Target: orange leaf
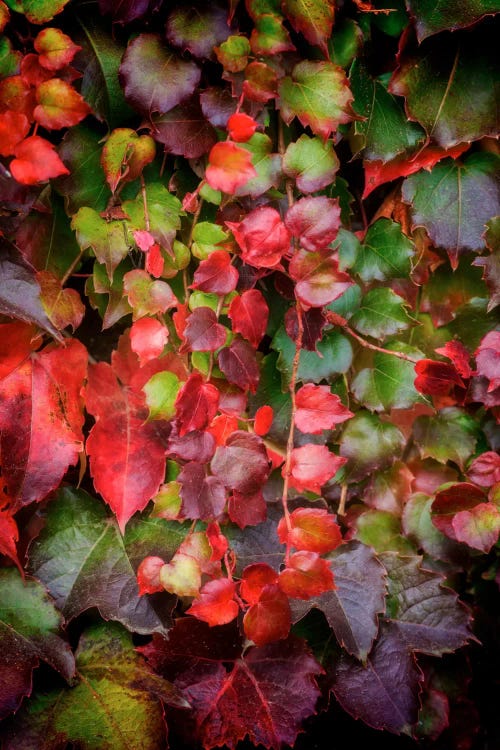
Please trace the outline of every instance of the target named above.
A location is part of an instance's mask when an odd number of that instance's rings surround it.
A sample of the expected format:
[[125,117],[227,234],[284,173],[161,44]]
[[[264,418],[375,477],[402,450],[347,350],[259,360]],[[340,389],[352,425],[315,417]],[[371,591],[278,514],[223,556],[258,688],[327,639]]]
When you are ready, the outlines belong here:
[[42,83],[37,87],[36,96],[38,104],[35,108],[33,114],[35,119],[39,124],[48,129],[57,129],[74,126],[86,117],[91,111],[84,99],[71,85],[59,78],[53,78]]
[[15,153],[15,158],[10,165],[10,170],[15,179],[21,184],[30,185],[46,181],[51,178],[69,174],[69,171],[62,162],[51,143],[39,136],[30,136],[16,146]]
[[251,162],[251,156],[249,152],[231,142],[222,142],[217,144],[210,150],[209,161],[205,176],[208,183],[214,190],[219,190],[229,194],[234,194],[237,189],[245,184],[249,179],[256,177],[257,173]]

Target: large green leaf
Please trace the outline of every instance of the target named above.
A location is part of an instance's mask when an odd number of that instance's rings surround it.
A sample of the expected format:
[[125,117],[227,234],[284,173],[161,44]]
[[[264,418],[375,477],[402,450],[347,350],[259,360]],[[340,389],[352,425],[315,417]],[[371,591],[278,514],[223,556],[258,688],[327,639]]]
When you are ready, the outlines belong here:
[[413,432],[415,441],[420,450],[422,457],[431,457],[442,463],[452,461],[459,465],[462,469],[467,459],[473,454],[479,432],[479,426],[474,418],[458,407],[448,407],[443,409],[435,416],[419,416],[415,422]]
[[[344,241],[340,243],[339,254],[342,268],[347,267],[360,276],[364,282],[377,281],[383,281],[393,278],[403,278],[411,272],[411,260],[415,253],[415,246],[412,240],[403,233],[401,225],[383,217],[370,226],[362,243],[356,240],[355,236],[344,232],[342,237]],[[347,247],[346,237],[355,238],[350,247]]]
[[[346,337],[335,331],[330,331],[325,334],[317,347],[318,353],[301,349],[297,380],[303,382],[319,382],[323,380],[330,382],[339,374],[347,372],[352,362],[352,346]],[[277,332],[271,344],[272,348],[279,352],[277,366],[282,374],[283,390],[287,389],[291,379],[295,349],[295,344],[282,327]]]
[[500,3],[496,0],[462,0],[458,2],[454,0],[442,0],[438,3],[433,0],[406,0],[406,4],[411,15],[415,20],[415,26],[419,42],[429,36],[445,30],[455,30],[472,25],[486,15],[500,12]]
[[[133,229],[145,230],[148,225],[148,230],[157,242],[166,248],[170,248],[177,231],[180,227],[180,217],[183,213],[181,209],[181,203],[178,198],[170,193],[164,185],[158,182],[147,183],[144,193],[140,192],[134,200],[128,200],[123,203],[123,209],[129,217]],[[145,202],[147,207],[148,219],[145,215]]]
[[13,10],[20,13],[23,13],[30,22],[36,24],[43,24],[51,20],[57,14],[61,12],[69,0],[6,0],[6,4]]
[[114,271],[118,265],[128,254],[131,248],[126,232],[125,222],[118,220],[105,221],[94,209],[82,207],[74,216],[71,224],[76,233],[77,240],[82,250],[92,248],[99,263],[104,264],[110,280],[112,281]]
[[349,459],[347,464],[341,468],[338,476],[342,475],[342,481],[348,480],[357,481],[371,474],[376,470],[390,466],[401,454],[405,443],[404,436],[394,425],[380,420],[378,416],[365,411],[359,411],[347,424],[343,431],[340,443],[340,455],[344,456]]
[[350,321],[351,325],[360,333],[379,339],[398,334],[407,329],[414,321],[406,311],[406,304],[404,299],[388,288],[376,288],[368,292],[363,298],[359,310],[355,312]]
[[328,186],[333,180],[339,166],[339,162],[331,141],[322,142],[318,137],[310,137],[306,134],[302,134],[298,140],[289,144],[283,158],[283,170],[287,176],[295,178],[297,189],[304,193],[314,192]]
[[102,137],[82,124],[68,130],[64,137],[59,150],[59,155],[71,173],[54,181],[55,187],[65,198],[67,212],[72,216],[80,207],[88,207],[98,211],[104,210],[111,196],[100,161],[102,148],[100,141]]
[[172,601],[165,593],[157,597],[139,596],[135,572],[143,558],[149,555],[157,555],[169,560],[187,533],[181,524],[170,524],[160,519],[145,519],[129,522],[125,538],[121,536],[117,524],[107,514],[103,504],[83,491],[64,487],[51,503],[48,509],[45,527],[30,549],[30,570],[47,588],[68,621],[91,607],[97,607],[103,618],[119,621],[130,630],[141,633],[161,632],[165,634],[170,624],[170,612]]

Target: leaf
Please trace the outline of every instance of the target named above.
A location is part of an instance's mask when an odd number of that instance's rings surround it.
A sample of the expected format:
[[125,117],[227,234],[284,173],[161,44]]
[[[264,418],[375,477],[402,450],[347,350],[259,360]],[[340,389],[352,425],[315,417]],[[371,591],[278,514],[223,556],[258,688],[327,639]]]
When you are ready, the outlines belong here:
[[177,302],[170,286],[165,282],[161,280],[152,280],[149,273],[141,269],[135,269],[126,273],[123,278],[123,290],[133,311],[133,319],[134,321],[147,315],[155,315],[159,313],[163,313],[170,308],[176,306]]
[[282,158],[280,154],[272,153],[273,149],[273,143],[270,137],[264,133],[256,132],[249,140],[241,144],[242,149],[247,151],[250,155],[252,165],[255,170],[255,176],[253,176],[246,182],[235,190],[235,195],[240,197],[245,196],[256,198],[265,193],[273,187],[279,187],[282,175]]
[[445,576],[421,568],[421,558],[417,556],[401,558],[395,552],[387,552],[382,555],[382,560],[388,572],[388,594],[386,615],[410,649],[438,656],[449,653],[466,644],[471,635],[469,628],[470,616],[465,606],[458,601],[458,596],[452,590],[441,585],[445,580]]
[[24,140],[29,131],[30,127],[29,121],[25,114],[8,110],[8,111],[0,113],[0,155],[6,157],[14,154],[17,145]]
[[184,517],[192,519],[198,519],[209,521],[217,518],[223,512],[226,502],[226,496],[223,482],[215,476],[207,476],[204,465],[196,461],[192,461],[184,466],[177,479],[181,486],[180,495],[182,499],[182,512]]
[[188,318],[186,327],[184,331],[185,344],[183,346],[183,351],[214,351],[223,346],[226,340],[226,328],[219,323],[215,312],[209,307],[202,306],[195,309]]
[[342,541],[340,529],[333,515],[324,509],[308,508],[298,508],[289,515],[290,529],[287,528],[287,524],[284,517],[278,524],[278,536],[282,545],[287,543],[298,550],[304,550],[322,554],[337,548]]
[[[335,331],[328,331],[317,345],[317,352],[302,350],[300,354],[299,366],[297,378],[298,382],[315,382],[320,380],[333,381],[335,376],[348,370],[352,362],[352,347],[347,338]],[[291,378],[293,357],[295,353],[295,345],[281,326],[273,339],[271,345],[279,354],[277,365],[282,374],[283,388],[287,387]]]
[[283,158],[283,171],[289,177],[295,179],[297,188],[301,193],[310,193],[324,188],[331,184],[339,167],[339,161],[333,148],[332,142],[328,140],[323,142],[317,137],[310,137],[304,133],[297,140],[288,145]]
[[490,502],[485,502],[477,505],[469,510],[459,511],[454,517],[452,522],[457,541],[465,543],[470,547],[477,549],[487,554],[497,542],[500,534],[500,513],[495,505]]
[[251,494],[259,490],[268,478],[270,469],[266,451],[262,439],[256,435],[237,429],[228,439],[225,446],[219,446],[216,451],[211,463],[211,469],[213,473],[227,488],[232,489],[244,494]]
[[256,358],[254,348],[246,341],[240,338],[235,338],[229,346],[222,349],[218,355],[218,362],[220,370],[223,372],[229,382],[240,387],[243,391],[250,390],[253,394],[256,390],[260,377],[260,371]]
[[290,233],[299,240],[301,247],[312,252],[323,250],[336,238],[340,223],[340,208],[337,200],[327,198],[323,196],[310,196],[298,200],[293,206],[288,209],[285,219],[285,224]]
[[234,141],[243,143],[249,140],[253,135],[258,125],[254,119],[244,113],[235,113],[229,117],[227,124],[230,139]]
[[388,288],[377,288],[369,291],[363,298],[359,310],[355,312],[350,321],[352,326],[360,333],[380,340],[400,333],[408,328],[414,321],[406,311],[406,304],[403,298]]
[[246,637],[260,647],[265,646],[276,641],[283,640],[289,635],[291,623],[290,608],[287,595],[281,591],[275,583],[271,583],[264,586],[257,601],[250,606],[243,619],[243,626]]
[[70,743],[94,750],[114,750],[120,746],[135,750],[156,750],[164,742],[165,730],[161,700],[173,705],[186,707],[186,702],[176,688],[170,683],[151,672],[134,649],[131,636],[117,625],[99,624],[87,629],[81,636],[76,655],[78,683],[70,689],[65,688],[38,694],[16,718],[9,732],[7,750],[23,750],[43,744],[50,750],[61,748],[61,743]]
[[23,185],[33,185],[41,182],[45,182],[52,178],[68,174],[69,172],[57,154],[53,145],[40,136],[30,136],[16,145],[14,152],[15,157],[10,164],[10,169],[14,178]]
[[209,581],[203,586],[198,597],[186,612],[186,614],[190,614],[198,619],[208,623],[210,626],[223,625],[228,623],[235,619],[239,612],[239,607],[234,599],[235,589],[235,583],[227,578],[220,579]]
[[382,218],[370,225],[362,243],[356,245],[354,256],[350,261],[344,264],[361,278],[363,282],[384,281],[394,278],[403,278],[409,275],[412,269],[411,260],[415,253],[415,246],[412,240],[403,233],[400,225],[386,218]]
[[456,534],[454,528],[453,519],[458,512],[467,511],[486,501],[486,496],[483,490],[470,483],[464,482],[457,483],[446,483],[440,491],[436,492],[434,500],[431,507],[432,521],[435,527],[451,539],[456,540]]
[[500,386],[500,377],[498,369],[500,336],[499,331],[491,331],[482,339],[476,352],[475,352],[478,374],[483,377],[489,379],[488,391],[491,391]]
[[145,116],[149,116],[155,112],[166,113],[193,94],[200,81],[200,70],[194,62],[181,59],[163,43],[159,35],[142,33],[129,43],[121,64],[119,74],[127,102]]
[[148,318],[143,318],[134,322],[130,331],[131,348],[137,354],[142,365],[146,362],[156,358],[161,355],[168,340],[168,329],[156,319]]
[[301,432],[312,434],[321,434],[322,430],[333,429],[335,425],[344,422],[354,415],[342,403],[339,397],[331,392],[329,386],[317,386],[313,384],[307,384],[299,389],[295,395],[296,410],[295,415],[295,424]]
[[464,388],[464,383],[454,366],[446,363],[423,359],[416,363],[415,367],[415,371],[417,375],[415,379],[415,387],[420,393],[432,395],[444,396],[449,394],[455,387]]
[[109,279],[113,281],[113,274],[118,265],[128,254],[130,250],[130,245],[126,235],[124,222],[119,220],[106,221],[93,209],[86,207],[81,207],[72,219],[71,225],[76,233],[77,240],[82,250],[92,247],[98,262],[105,265]]
[[298,298],[304,305],[315,307],[323,307],[342,295],[353,283],[348,275],[338,269],[338,263],[333,253],[325,251],[310,252],[306,250],[299,249],[294,255],[289,266],[289,272],[292,279],[297,282],[295,286],[295,291]]
[[451,0],[447,0],[436,7],[435,3],[428,0],[407,0],[408,9],[415,21],[415,25],[418,41],[422,42],[425,38],[444,30],[456,30],[460,28],[471,26],[486,15],[498,12],[498,3],[494,0],[466,0],[458,5]]
[[320,595],[312,597],[308,602],[292,602],[292,612],[294,621],[303,617],[313,606],[323,612],[339,643],[347,652],[364,663],[378,634],[379,616],[385,612],[386,572],[378,558],[371,548],[357,541],[351,541],[342,545],[328,555],[328,560],[334,576],[335,588]]
[[37,353],[33,353],[0,383],[0,441],[3,475],[15,509],[32,502],[41,500],[60,483],[69,466],[76,464],[83,447],[82,429],[84,421],[81,393],[87,369],[87,350],[78,340],[69,340],[66,347],[48,347]]
[[232,232],[242,252],[242,258],[244,262],[258,268],[273,268],[279,263],[283,255],[289,251],[290,243],[290,235],[278,212],[269,206],[263,206],[253,210],[240,222],[225,222]]
[[406,179],[403,185],[403,200],[411,205],[411,211],[413,226],[424,226],[435,246],[444,247],[447,251],[453,268],[457,268],[459,256],[468,250],[481,251],[484,246],[483,236],[486,222],[500,211],[500,205],[495,176],[498,170],[499,157],[492,154],[476,153],[468,157],[462,165],[447,159],[439,164],[430,172],[422,171]]
[[[135,200],[125,201],[122,205],[124,211],[129,217],[134,229],[139,230],[147,230],[160,245],[168,250],[170,255],[175,255],[174,251],[170,253],[177,231],[181,225],[182,206],[178,198],[171,194],[161,182],[147,182],[144,191],[140,191]],[[145,217],[145,201],[149,220],[149,229]]]
[[57,329],[61,330],[70,325],[74,332],[79,326],[85,313],[85,309],[80,296],[76,290],[67,288],[62,289],[60,280],[53,274],[47,271],[41,271],[36,275],[41,288],[40,297],[43,306],[50,320]]
[[344,471],[346,476],[352,481],[356,481],[371,474],[375,470],[388,467],[401,455],[405,442],[402,434],[393,424],[382,422],[376,415],[360,411],[349,421],[343,431],[340,443],[340,455],[348,458],[349,462]]
[[478,427],[474,419],[457,407],[447,407],[440,410],[436,416],[420,416],[415,421],[413,430],[414,438],[419,448],[421,456],[434,458],[441,463],[445,463],[450,460],[456,462],[461,469],[465,462],[474,452],[478,433]]
[[291,40],[288,30],[283,25],[283,19],[273,13],[263,13],[256,16],[255,21],[255,27],[252,31],[250,39],[250,43],[253,54],[258,57],[263,56],[270,56],[277,55],[283,52],[292,51],[296,49]]
[[500,481],[500,457],[495,451],[487,451],[476,458],[472,463],[468,469],[467,474],[470,480],[481,487],[490,487]]
[[309,599],[330,590],[335,587],[333,575],[327,561],[314,552],[300,551],[290,555],[285,568],[280,572],[279,585],[281,589],[287,596],[302,599]]
[[228,316],[231,320],[233,332],[241,334],[249,343],[257,349],[266,331],[269,315],[269,308],[265,299],[260,291],[256,289],[245,290],[241,295],[234,297],[229,306]]
[[[417,377],[415,381],[415,371],[419,372],[422,360],[416,363],[415,370],[412,363],[398,358],[393,355],[387,355],[377,352],[374,357],[373,368],[366,368],[358,372],[351,385],[352,393],[359,402],[372,411],[389,411],[393,408],[402,409],[409,408],[415,404],[424,401],[417,391],[429,393],[420,389]],[[405,353],[407,355],[416,359],[423,356],[419,350],[398,341],[392,341],[387,343],[388,350]]]
[[334,477],[337,472],[347,459],[335,455],[324,445],[307,444],[301,447],[293,449],[291,454],[290,477],[290,482],[299,492],[308,491],[321,495],[321,486]]
[[209,151],[217,142],[216,132],[210,123],[205,117],[196,98],[190,100],[171,109],[167,113],[152,116],[150,131],[155,140],[163,144],[166,152],[181,155],[187,158],[198,158]]
[[65,34],[58,28],[46,28],[39,32],[34,41],[34,48],[39,54],[39,63],[44,67],[51,71],[56,71],[70,64],[76,54],[81,48],[74,44],[70,37]]
[[201,430],[207,427],[216,415],[218,409],[220,396],[218,389],[212,383],[205,383],[201,375],[195,372],[191,374],[185,384],[178,393],[175,405],[177,418],[180,424],[179,433],[181,437],[191,430]]
[[118,6],[113,0],[99,0],[99,9],[101,13],[112,14],[113,22],[117,24],[127,24],[142,18],[148,11],[151,5],[151,0],[121,0]]
[[151,137],[146,135],[138,136],[136,132],[129,128],[117,128],[111,132],[103,148],[101,162],[108,183],[112,192],[115,193],[119,184],[135,180],[141,173],[144,167],[155,158],[155,146]]
[[222,250],[216,250],[200,263],[193,276],[193,283],[191,287],[200,291],[224,295],[228,294],[236,289],[239,277],[238,270],[231,265],[232,258],[229,253]]
[[402,526],[405,536],[417,545],[423,551],[437,560],[444,560],[458,563],[463,557],[463,550],[458,543],[454,542],[439,531],[433,523],[431,513],[431,508],[434,498],[421,493],[414,493],[410,498],[403,509]]
[[246,184],[248,180],[256,176],[256,171],[252,164],[250,155],[247,150],[229,141],[216,143],[209,152],[208,165],[205,174],[206,181],[212,189],[221,191],[232,195],[240,188]]
[[242,574],[240,585],[240,595],[250,605],[255,604],[258,602],[265,587],[274,584],[278,583],[278,575],[271,567],[263,563],[257,563],[246,567]]
[[135,572],[144,553],[160,553],[166,557],[173,555],[186,533],[184,526],[169,524],[161,519],[143,519],[139,522],[131,522],[123,538],[115,521],[108,516],[102,503],[81,490],[66,487],[59,490],[48,507],[45,526],[29,550],[29,570],[47,589],[68,622],[92,607],[97,607],[103,619],[118,621],[131,631],[146,634],[157,632],[166,634],[171,622],[168,600],[139,596]]
[[376,729],[382,729],[397,734],[405,733],[409,735],[418,717],[420,685],[423,679],[422,674],[400,633],[393,624],[384,625],[378,638],[364,665],[360,663],[350,656],[343,654],[338,663],[333,667],[334,675],[332,690],[343,709],[357,719],[361,719],[370,726]]
[[64,80],[57,78],[52,78],[39,84],[36,91],[37,104],[33,114],[36,121],[46,129],[58,129],[76,125],[90,113],[90,108],[74,88]]
[[57,178],[55,185],[59,193],[64,196],[69,215],[75,214],[80,208],[87,207],[97,211],[104,210],[111,195],[107,185],[100,161],[102,147],[100,143],[100,136],[84,126],[80,125],[68,130],[63,139],[59,151],[60,156],[68,171],[67,176]]
[[2,656],[0,660],[0,717],[3,718],[11,712],[17,710],[24,696],[30,695],[32,683],[32,671],[42,659],[62,674],[65,679],[69,680],[73,677],[75,669],[74,658],[68,643],[59,635],[62,623],[62,619],[45,590],[37,581],[23,580],[15,568],[1,568],[0,573],[0,637],[2,645]]
[[406,97],[406,109],[409,117],[420,123],[439,146],[446,149],[466,141],[472,141],[489,135],[494,136],[498,134],[495,113],[495,101],[494,86],[498,76],[498,63],[495,47],[494,31],[487,26],[483,29],[463,34],[448,35],[437,43],[432,39],[425,40],[418,48],[403,53],[388,87],[391,93]]
[[227,21],[227,14],[226,10],[216,5],[207,7],[173,8],[168,19],[166,29],[167,40],[174,46],[179,47],[183,53],[186,49],[197,58],[213,58],[213,48],[226,40],[230,33],[230,28]]
[[411,544],[402,536],[400,520],[397,515],[392,512],[383,510],[369,509],[358,515],[355,521],[355,538],[367,545],[371,546],[377,553],[382,553],[388,551],[396,551],[400,554],[405,555],[413,554],[414,550]]
[[16,544],[19,540],[19,533],[17,524],[9,510],[0,509],[0,554],[7,556],[14,562],[22,576],[24,576],[24,572],[18,557]]
[[312,132],[326,140],[339,126],[352,120],[354,115],[350,105],[353,99],[344,71],[340,67],[329,62],[316,62],[305,60],[294,66],[291,75],[282,78],[279,84],[279,104],[282,118],[288,126],[296,116],[303,126],[310,126]]
[[6,0],[8,6],[17,12],[23,13],[30,22],[36,24],[43,24],[52,20],[54,16],[62,11],[68,0]]
[[247,526],[243,531],[233,526],[226,526],[225,532],[236,559],[235,575],[241,575],[246,567],[258,563],[264,563],[278,572],[284,560],[284,548],[279,544],[277,536],[277,524],[282,515],[282,508],[276,509],[276,507],[268,506],[267,518],[257,525]]
[[291,0],[285,0],[282,4],[283,11],[295,31],[303,34],[306,39],[310,44],[317,45],[326,52],[327,48],[326,44],[331,34],[334,17],[334,3],[330,0],[298,0],[296,3]]
[[127,523],[135,512],[143,509],[157,491],[164,478],[166,442],[159,423],[146,422],[147,412],[143,399],[132,390],[121,387],[110,365],[102,362],[91,366],[86,396],[87,410],[97,419],[87,438],[86,451],[90,461],[90,469],[96,491],[100,493],[115,514],[122,534]]

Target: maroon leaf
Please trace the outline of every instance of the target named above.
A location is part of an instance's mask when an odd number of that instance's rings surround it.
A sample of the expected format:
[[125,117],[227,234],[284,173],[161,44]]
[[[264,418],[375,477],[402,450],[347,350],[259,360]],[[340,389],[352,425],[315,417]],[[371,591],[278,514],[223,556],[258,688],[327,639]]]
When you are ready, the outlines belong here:
[[164,145],[166,152],[190,158],[198,158],[209,151],[217,141],[217,136],[214,129],[204,116],[197,100],[193,99],[171,109],[166,113],[151,117],[151,134],[155,140]]
[[221,295],[225,295],[235,290],[238,282],[239,275],[237,270],[231,264],[231,255],[223,250],[215,250],[206,259],[201,261],[197,269],[194,274],[192,288],[205,292],[213,293]]
[[264,646],[270,643],[287,638],[290,630],[291,623],[290,606],[286,594],[282,592],[274,582],[264,586],[258,600],[250,606],[243,619],[243,626],[246,637],[258,646]]
[[227,487],[240,493],[250,495],[259,491],[269,475],[270,469],[266,451],[262,439],[253,434],[238,430],[228,439],[226,445],[218,447],[211,463],[211,470]]
[[174,422],[172,431],[169,436],[168,440],[167,455],[186,461],[193,461],[206,462],[210,461],[214,454],[216,446],[216,441],[213,435],[208,431],[197,430],[192,430],[180,437],[178,433]]
[[219,403],[219,391],[214,385],[204,382],[199,373],[193,373],[179,392],[175,404],[177,417],[180,424],[179,433],[180,437],[193,430],[204,430],[216,415]]
[[463,511],[467,511],[486,500],[485,492],[473,484],[464,482],[450,484],[444,489],[436,493],[434,501],[431,507],[433,525],[450,538],[456,540],[456,536],[453,525],[453,521],[455,514]]
[[242,529],[248,526],[255,526],[265,521],[267,516],[267,508],[265,500],[261,491],[258,491],[252,494],[244,494],[235,490],[229,498],[228,507],[229,518]]
[[[309,351],[317,351],[317,343],[322,340],[323,330],[326,324],[326,320],[323,311],[319,308],[313,308],[302,312],[302,324],[303,328],[302,341],[302,348]],[[293,341],[297,340],[299,327],[296,306],[290,308],[285,315],[285,329],[287,334]]]
[[458,386],[464,389],[464,383],[454,365],[449,364],[428,359],[421,359],[415,365],[415,371],[417,376],[414,382],[414,386],[420,393],[439,396],[447,395],[454,386]]
[[226,338],[226,329],[219,323],[215,312],[210,307],[197,307],[188,317],[186,326],[184,330],[185,343],[181,346],[181,351],[214,351],[224,345]]
[[247,342],[239,338],[235,338],[229,347],[225,347],[219,352],[218,359],[218,363],[221,370],[227,378],[229,382],[245,390],[249,390],[255,394],[260,377],[260,372],[253,347]]
[[197,58],[213,58],[213,47],[227,39],[230,33],[227,17],[227,11],[216,4],[210,4],[205,7],[194,5],[186,7],[174,8],[170,14],[167,22],[166,33],[168,41],[183,52],[187,50]]
[[321,196],[300,198],[288,211],[285,218],[285,224],[292,235],[297,238],[302,247],[313,252],[327,247],[336,237],[341,224],[340,217],[341,211],[338,199],[332,199]]
[[182,515],[191,519],[211,520],[218,517],[224,509],[226,498],[224,484],[217,478],[213,476],[207,476],[204,465],[196,461],[192,461],[184,466],[177,479],[181,487],[180,493],[182,500]]
[[459,340],[453,340],[445,343],[443,347],[435,349],[435,351],[451,360],[459,374],[464,378],[469,378],[472,374],[472,370],[469,363],[470,355],[465,346]]
[[500,481],[500,455],[492,451],[487,451],[474,460],[469,468],[467,473],[470,480],[481,487],[490,487]]
[[265,299],[260,291],[256,289],[250,289],[235,297],[230,304],[228,315],[232,322],[233,331],[240,334],[256,348],[258,347],[266,331],[269,315],[269,309]]
[[279,214],[276,210],[268,206],[263,206],[253,210],[240,222],[225,222],[231,230],[242,252],[243,262],[258,268],[272,268],[278,265],[283,255],[289,251],[290,245],[290,235]]
[[313,307],[321,307],[331,302],[344,293],[353,283],[348,274],[338,270],[338,263],[333,254],[318,252],[311,252],[301,249],[293,257],[289,266],[290,277],[297,282],[295,288],[297,296],[303,304]]

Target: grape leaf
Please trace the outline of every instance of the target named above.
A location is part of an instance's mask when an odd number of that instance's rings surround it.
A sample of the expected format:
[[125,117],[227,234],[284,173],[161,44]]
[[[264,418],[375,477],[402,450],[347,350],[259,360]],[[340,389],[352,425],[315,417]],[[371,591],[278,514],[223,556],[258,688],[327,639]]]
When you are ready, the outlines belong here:
[[352,481],[356,481],[371,474],[374,470],[384,468],[391,465],[400,455],[404,446],[404,438],[401,432],[392,424],[383,422],[375,415],[360,410],[347,424],[343,431],[340,443],[340,455],[349,459],[348,463],[341,472]]
[[498,12],[499,8],[497,0],[465,0],[458,5],[452,0],[446,0],[437,4],[431,0],[406,0],[406,4],[411,15],[414,18],[418,41],[422,42],[425,38],[444,30],[454,31],[461,28],[471,26],[486,15]]
[[0,635],[2,646],[2,655],[0,659],[0,718],[19,708],[22,698],[31,692],[31,674],[41,658],[69,680],[73,677],[75,669],[74,658],[68,643],[59,634],[62,623],[62,618],[44,589],[37,581],[23,580],[15,568],[1,568],[0,573]]
[[461,468],[474,451],[478,434],[478,426],[473,418],[457,407],[445,407],[435,416],[419,416],[414,423],[414,437],[423,458],[428,457],[434,458],[441,463],[445,463],[450,460],[458,464]]
[[29,568],[33,575],[44,584],[65,618],[71,620],[92,607],[97,607],[105,620],[116,620],[132,631],[145,634],[156,632],[166,634],[171,624],[170,611],[173,602],[165,598],[139,597],[135,570],[145,554],[160,554],[167,559],[173,555],[186,534],[185,526],[169,524],[161,519],[143,519],[139,522],[130,522],[124,538],[120,533],[117,525],[106,513],[102,503],[81,490],[66,487],[60,489],[48,508],[45,527],[30,547]]

